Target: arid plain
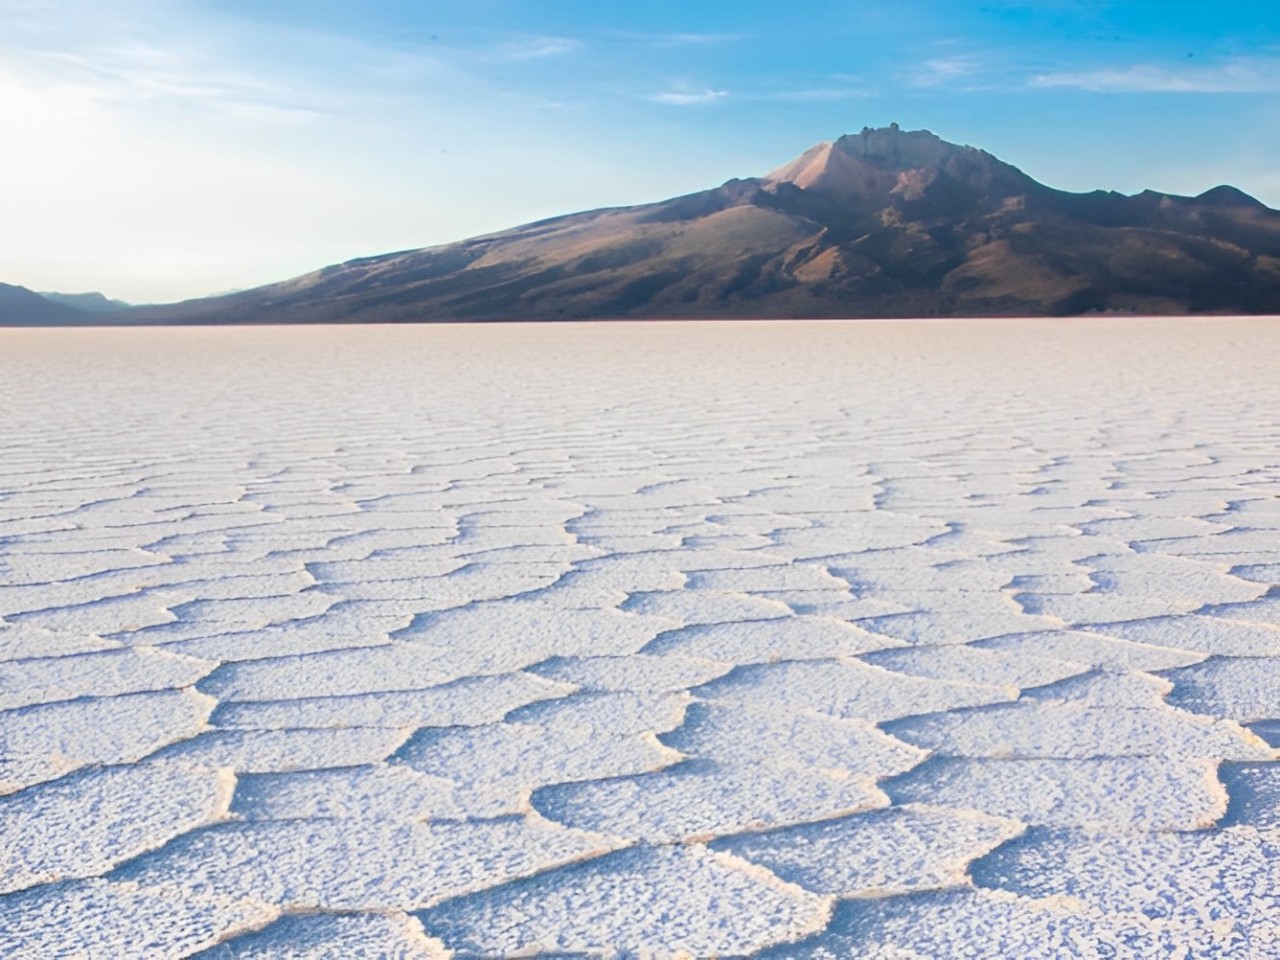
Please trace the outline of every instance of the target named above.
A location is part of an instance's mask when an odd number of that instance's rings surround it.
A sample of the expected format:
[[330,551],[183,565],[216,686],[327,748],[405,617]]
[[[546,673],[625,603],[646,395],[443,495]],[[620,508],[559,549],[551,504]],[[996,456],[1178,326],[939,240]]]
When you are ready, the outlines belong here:
[[1280,323],[1270,319],[895,322],[732,322],[0,331],[0,955],[20,957],[487,957],[545,953],[625,956],[1266,958],[1280,955],[1280,372]]

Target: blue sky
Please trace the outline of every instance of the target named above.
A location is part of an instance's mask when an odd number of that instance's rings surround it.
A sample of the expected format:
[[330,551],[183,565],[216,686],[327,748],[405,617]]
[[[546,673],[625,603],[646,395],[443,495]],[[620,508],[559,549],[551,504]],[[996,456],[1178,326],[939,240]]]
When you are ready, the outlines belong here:
[[565,0],[364,0],[0,0],[0,211],[0,280],[40,289],[95,290],[138,302],[196,296],[280,279],[350,257],[445,242],[559,213],[660,199],[770,170],[818,141],[893,121],[986,149],[1054,187],[1195,193],[1228,181],[1280,207],[1280,15],[1272,2],[901,0],[895,3],[715,0],[616,5]]

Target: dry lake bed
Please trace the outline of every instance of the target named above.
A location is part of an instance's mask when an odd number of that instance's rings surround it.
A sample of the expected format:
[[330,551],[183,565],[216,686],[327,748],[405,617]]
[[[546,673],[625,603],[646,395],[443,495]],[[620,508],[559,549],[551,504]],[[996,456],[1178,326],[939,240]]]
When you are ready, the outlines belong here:
[[0,332],[0,955],[25,958],[654,956],[1274,958],[1280,956],[1280,361],[1278,321],[1044,321],[931,323],[744,323],[13,331]]

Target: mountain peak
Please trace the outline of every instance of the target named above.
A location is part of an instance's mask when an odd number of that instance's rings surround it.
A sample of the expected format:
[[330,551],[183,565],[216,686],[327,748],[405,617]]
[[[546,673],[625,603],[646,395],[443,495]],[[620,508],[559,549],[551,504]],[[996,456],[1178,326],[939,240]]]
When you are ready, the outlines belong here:
[[1268,209],[1265,204],[1240,189],[1227,185],[1220,185],[1210,189],[1199,195],[1194,199],[1203,204],[1219,207],[1249,207],[1261,209]]
[[939,164],[956,155],[972,149],[947,142],[928,130],[904,131],[895,123],[886,128],[863,128],[859,134],[842,136],[834,144],[835,149],[854,157],[858,157],[879,165],[887,165],[899,168],[917,168]]
[[875,196],[892,194],[907,200],[917,199],[944,171],[950,178],[964,180],[986,191],[996,186],[1014,196],[1027,190],[1031,181],[1018,170],[975,148],[953,144],[927,130],[903,131],[896,123],[884,128],[864,127],[860,133],[845,135],[832,142],[818,143],[796,159],[765,176],[766,190],[775,190],[784,183],[806,190],[844,196]]
[[812,147],[796,159],[771,172],[764,179],[775,182],[788,182],[806,189],[830,178],[830,174],[849,167],[848,161],[858,161],[875,167],[902,170],[937,166],[956,156],[966,155],[985,156],[981,151],[947,142],[928,130],[904,131],[895,123],[886,128],[864,127],[860,133],[841,136],[835,141],[824,141]]

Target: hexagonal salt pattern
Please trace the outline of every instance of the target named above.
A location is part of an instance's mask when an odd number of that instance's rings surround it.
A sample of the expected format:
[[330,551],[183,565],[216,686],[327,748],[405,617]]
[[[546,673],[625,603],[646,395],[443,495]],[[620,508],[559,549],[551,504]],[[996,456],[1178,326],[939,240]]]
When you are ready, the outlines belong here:
[[1280,957],[1280,425],[1280,329],[1273,321],[609,324],[388,328],[0,331],[0,955],[37,958],[474,958],[506,956],[1046,957]]

